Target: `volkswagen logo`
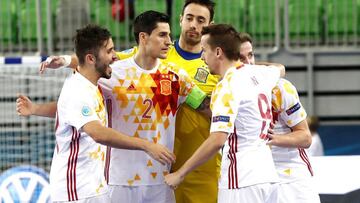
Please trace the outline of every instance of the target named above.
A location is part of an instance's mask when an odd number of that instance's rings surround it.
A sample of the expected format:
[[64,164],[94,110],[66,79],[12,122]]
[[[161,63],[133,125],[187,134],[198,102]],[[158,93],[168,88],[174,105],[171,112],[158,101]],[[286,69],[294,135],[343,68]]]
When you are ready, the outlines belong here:
[[22,203],[41,203],[50,202],[50,194],[49,181],[48,174],[42,169],[32,166],[18,166],[10,169],[4,172],[0,177],[0,202],[10,203],[14,202],[15,203],[21,202]]

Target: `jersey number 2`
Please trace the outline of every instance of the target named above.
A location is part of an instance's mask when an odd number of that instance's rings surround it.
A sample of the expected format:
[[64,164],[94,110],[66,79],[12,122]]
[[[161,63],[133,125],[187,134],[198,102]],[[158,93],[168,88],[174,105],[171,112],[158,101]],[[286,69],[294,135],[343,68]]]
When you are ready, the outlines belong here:
[[150,99],[145,99],[143,102],[144,105],[148,105],[147,106],[142,116],[144,118],[151,118],[151,115],[148,115],[150,110],[151,110],[151,108],[153,104],[152,100]]

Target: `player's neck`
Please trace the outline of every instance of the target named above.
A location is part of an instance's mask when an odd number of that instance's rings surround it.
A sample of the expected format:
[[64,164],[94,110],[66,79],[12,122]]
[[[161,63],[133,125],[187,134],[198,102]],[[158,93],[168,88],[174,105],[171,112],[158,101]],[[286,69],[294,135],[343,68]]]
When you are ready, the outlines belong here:
[[200,53],[201,51],[201,47],[200,43],[196,44],[197,45],[192,45],[188,43],[186,43],[184,39],[181,36],[179,40],[178,44],[179,42],[179,46],[182,50],[192,53]]
[[222,79],[224,77],[228,69],[233,68],[231,67],[235,67],[239,64],[238,63],[237,61],[229,60],[225,59],[227,60],[223,60],[220,64],[219,62],[220,67],[220,71],[219,75],[221,76]]
[[150,70],[156,67],[157,64],[159,59],[151,56],[149,56],[139,50],[139,52],[134,56],[134,60],[136,64],[140,67],[145,70]]
[[78,71],[79,73],[93,84],[96,86],[97,86],[98,81],[100,78],[99,74],[97,74],[93,67],[87,67],[79,66]]

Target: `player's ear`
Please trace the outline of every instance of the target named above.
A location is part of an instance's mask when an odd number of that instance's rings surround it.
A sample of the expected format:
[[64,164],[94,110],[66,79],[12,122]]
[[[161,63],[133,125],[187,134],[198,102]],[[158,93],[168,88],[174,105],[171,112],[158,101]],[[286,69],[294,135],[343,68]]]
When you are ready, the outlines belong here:
[[139,35],[139,45],[140,43],[140,42],[144,42],[146,39],[148,35],[148,34],[144,32],[140,32]]
[[212,21],[208,24],[211,25],[215,23],[216,22]]
[[179,23],[181,27],[181,23],[183,19],[183,18],[182,14],[180,14]]
[[89,64],[95,64],[96,63],[96,59],[94,55],[92,54],[86,54],[85,57],[85,62]]
[[216,57],[220,57],[220,56],[222,53],[222,49],[220,47],[216,47],[215,53],[216,51]]

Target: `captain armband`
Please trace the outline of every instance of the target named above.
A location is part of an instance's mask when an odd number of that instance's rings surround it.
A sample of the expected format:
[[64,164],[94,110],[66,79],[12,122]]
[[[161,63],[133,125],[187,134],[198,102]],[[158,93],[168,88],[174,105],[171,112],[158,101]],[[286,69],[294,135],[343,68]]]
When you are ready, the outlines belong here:
[[196,109],[200,106],[204,99],[205,99],[206,95],[198,86],[194,86],[191,91],[188,95],[185,102],[187,104],[194,109]]

